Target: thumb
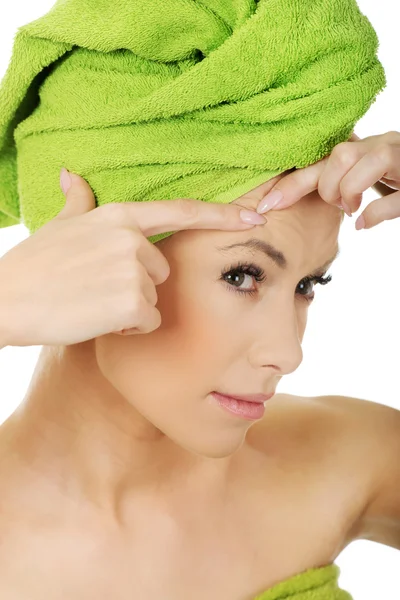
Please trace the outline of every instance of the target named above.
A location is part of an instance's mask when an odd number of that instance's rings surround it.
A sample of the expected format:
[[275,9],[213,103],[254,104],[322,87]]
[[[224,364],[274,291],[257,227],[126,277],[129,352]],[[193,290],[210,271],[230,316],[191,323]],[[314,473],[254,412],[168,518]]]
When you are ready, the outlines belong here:
[[96,208],[96,200],[93,192],[89,184],[81,177],[77,174],[71,173],[64,169],[62,169],[60,175],[60,186],[66,198],[66,202],[62,209],[55,218],[58,219],[65,219],[85,213]]

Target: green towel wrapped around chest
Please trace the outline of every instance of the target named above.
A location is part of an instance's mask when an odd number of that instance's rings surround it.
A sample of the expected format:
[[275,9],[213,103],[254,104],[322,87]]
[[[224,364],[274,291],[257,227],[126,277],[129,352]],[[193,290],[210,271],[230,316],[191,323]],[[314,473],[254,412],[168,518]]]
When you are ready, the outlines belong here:
[[[32,233],[60,212],[65,200],[59,186],[59,173],[62,166],[84,177],[94,191],[97,206],[112,202],[152,201],[188,197],[210,202],[227,203],[287,169],[306,167],[330,153],[335,145],[350,138],[356,122],[363,116],[386,84],[385,72],[377,56],[378,36],[354,0],[59,0],[47,14],[17,30],[11,60],[0,86],[0,228],[23,222]],[[167,232],[148,238],[153,243],[175,232]]]
[[343,590],[338,587],[338,581],[340,574],[340,567],[333,563],[322,567],[309,569],[273,586],[272,588],[257,596],[252,600],[353,600],[351,595],[347,591]]

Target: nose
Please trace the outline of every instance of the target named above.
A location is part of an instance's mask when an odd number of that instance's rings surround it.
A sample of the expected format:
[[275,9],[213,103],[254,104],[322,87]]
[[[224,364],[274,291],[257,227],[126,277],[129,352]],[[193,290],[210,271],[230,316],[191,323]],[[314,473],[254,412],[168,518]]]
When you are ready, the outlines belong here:
[[301,345],[306,324],[307,315],[306,311],[296,305],[292,298],[283,301],[281,294],[276,300],[269,303],[267,314],[257,322],[257,338],[250,356],[250,361],[253,367],[257,368],[261,366],[274,368],[280,376],[289,374],[295,371],[303,360],[303,353]]

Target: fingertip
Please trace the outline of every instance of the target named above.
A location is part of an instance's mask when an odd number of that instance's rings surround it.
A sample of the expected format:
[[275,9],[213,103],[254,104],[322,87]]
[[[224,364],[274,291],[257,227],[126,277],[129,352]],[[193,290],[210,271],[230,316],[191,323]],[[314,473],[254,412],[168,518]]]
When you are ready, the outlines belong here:
[[355,229],[358,230],[363,229],[367,226],[366,225],[365,219],[362,213],[357,219],[355,223]]
[[256,225],[265,224],[266,220],[266,218],[262,215],[252,210],[245,209],[241,209],[239,213],[240,219],[244,224],[253,226]]
[[278,204],[283,200],[283,194],[281,190],[275,189],[266,195],[260,202],[256,210],[260,214],[264,213],[273,208],[278,208]]

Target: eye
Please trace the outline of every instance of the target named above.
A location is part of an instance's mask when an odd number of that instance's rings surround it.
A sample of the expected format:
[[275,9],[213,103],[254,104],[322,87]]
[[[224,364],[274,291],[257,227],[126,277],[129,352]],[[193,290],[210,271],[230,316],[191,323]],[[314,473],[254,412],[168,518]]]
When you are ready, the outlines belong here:
[[252,295],[257,292],[257,288],[238,289],[241,284],[242,285],[243,280],[247,277],[251,284],[251,278],[255,279],[258,283],[262,283],[266,278],[264,270],[254,263],[240,262],[232,266],[228,270],[221,273],[221,279],[229,283],[229,288],[238,293],[243,293]]
[[[325,277],[322,275],[313,275],[315,276],[310,276],[303,279],[299,284],[299,286],[305,285],[306,287],[310,285],[310,284],[317,285],[315,284],[325,285],[331,281],[332,279],[332,275],[327,275],[329,276]],[[304,294],[304,297],[310,302],[314,299],[315,293],[315,292],[310,293],[312,294]]]
[[[265,282],[266,276],[264,270],[254,263],[240,262],[222,273],[220,278],[229,284],[229,289],[237,293],[254,295],[258,290],[254,287],[247,287],[239,289],[244,283],[247,277],[250,283],[251,277],[259,283]],[[328,283],[333,279],[331,275],[325,277],[322,275],[312,275],[304,278],[299,282],[298,287],[300,296],[304,297],[309,303],[314,299],[315,293],[308,291],[312,285],[320,284],[324,285]]]

